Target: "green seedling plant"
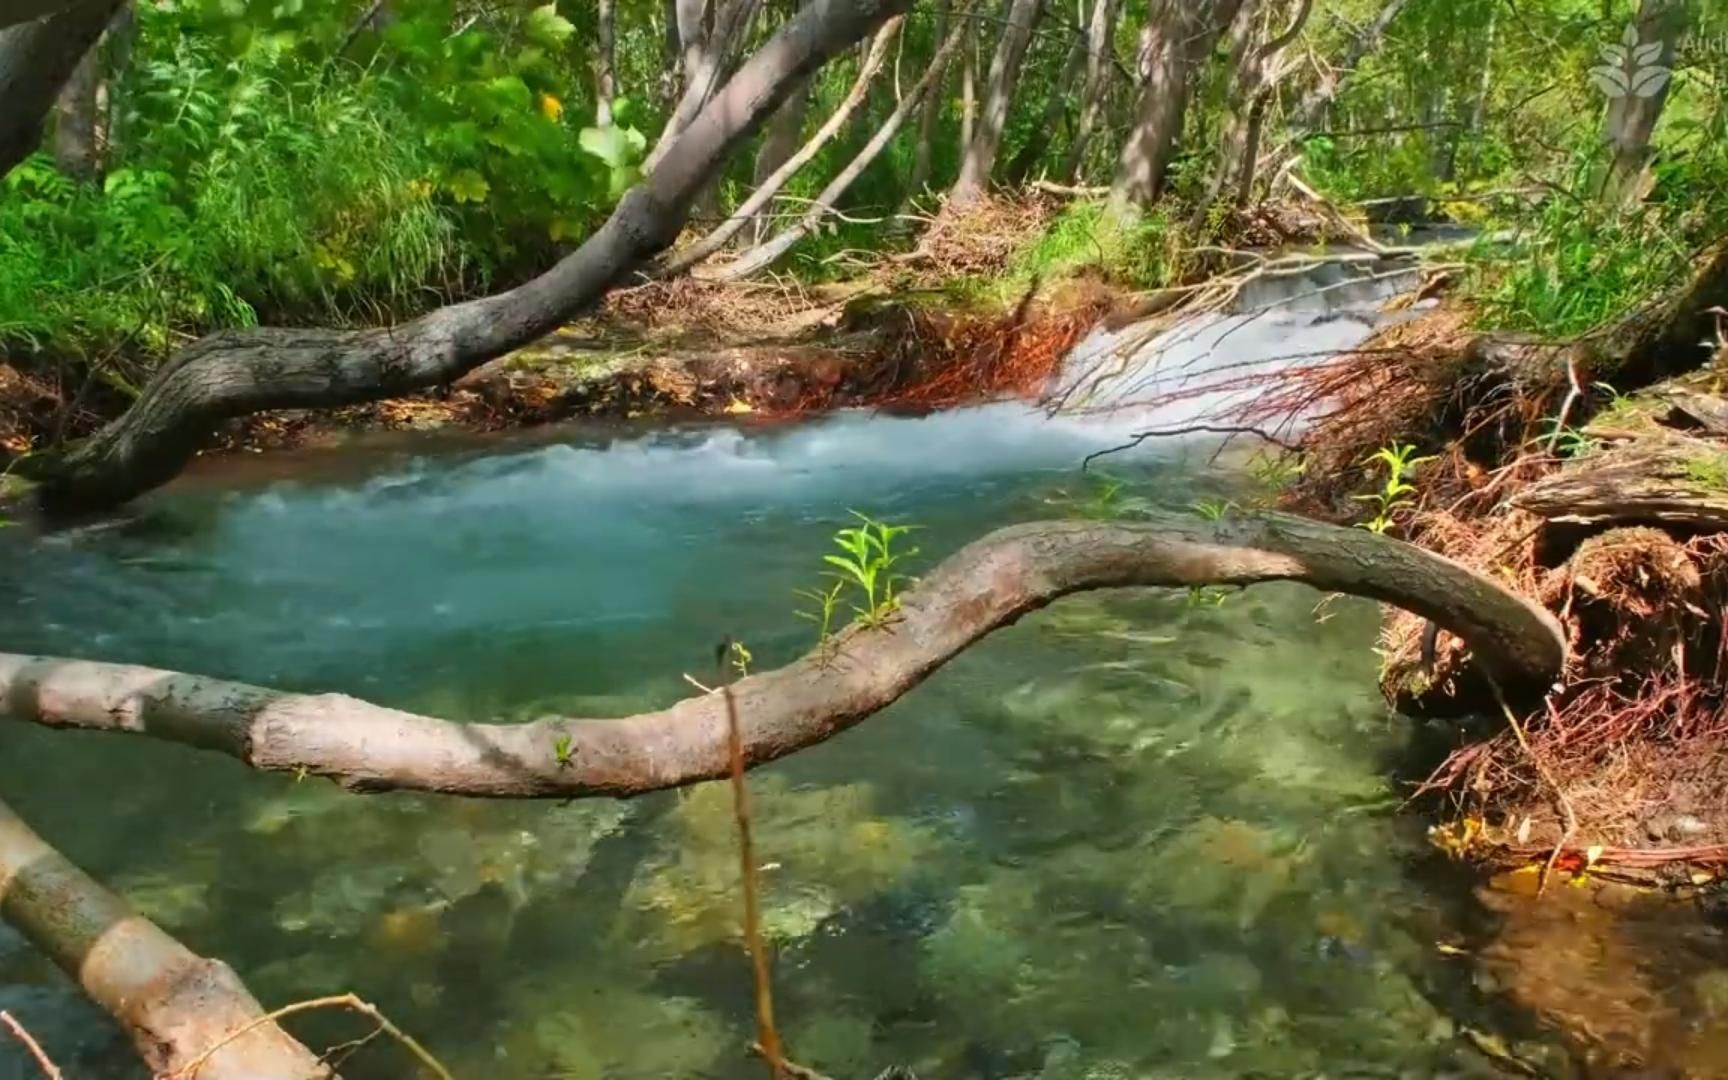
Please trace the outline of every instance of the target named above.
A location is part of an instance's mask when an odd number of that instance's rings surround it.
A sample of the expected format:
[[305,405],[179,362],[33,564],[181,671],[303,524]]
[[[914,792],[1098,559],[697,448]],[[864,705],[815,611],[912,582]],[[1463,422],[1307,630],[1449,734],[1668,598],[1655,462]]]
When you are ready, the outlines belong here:
[[1194,585],[1187,588],[1187,601],[1190,607],[1200,608],[1209,607],[1220,607],[1230,595],[1230,589],[1222,586],[1214,586]]
[[1545,421],[1549,431],[1542,437],[1552,452],[1563,458],[1580,458],[1591,454],[1601,449],[1601,443],[1579,429],[1562,424],[1557,418],[1551,418]]
[[796,590],[796,595],[807,600],[813,605],[812,609],[795,611],[796,616],[818,625],[818,649],[825,653],[831,641],[835,614],[839,610],[841,598],[846,586],[846,580],[835,574],[828,589],[811,588]]
[[1227,516],[1230,511],[1237,508],[1235,502],[1210,498],[1205,498],[1190,504],[1190,508],[1207,522],[1220,522]]
[[1414,505],[1417,488],[1410,479],[1422,464],[1434,460],[1434,456],[1415,456],[1415,445],[1393,442],[1390,446],[1381,448],[1364,463],[1371,466],[1377,463],[1384,466],[1386,474],[1382,487],[1377,491],[1352,497],[1358,501],[1369,503],[1375,511],[1374,517],[1358,525],[1378,535],[1383,535],[1391,529],[1400,513]]
[[890,524],[878,521],[856,511],[850,511],[860,524],[854,527],[837,530],[833,539],[844,554],[824,556],[824,561],[836,568],[839,579],[862,600],[852,606],[860,622],[870,628],[880,628],[898,608],[899,600],[894,590],[898,576],[894,571],[895,566],[905,559],[918,554],[918,548],[898,552],[893,547],[898,538],[914,530],[917,526]]
[[569,767],[572,763],[574,754],[573,737],[567,733],[557,737],[554,744],[554,752],[557,765],[561,768]]

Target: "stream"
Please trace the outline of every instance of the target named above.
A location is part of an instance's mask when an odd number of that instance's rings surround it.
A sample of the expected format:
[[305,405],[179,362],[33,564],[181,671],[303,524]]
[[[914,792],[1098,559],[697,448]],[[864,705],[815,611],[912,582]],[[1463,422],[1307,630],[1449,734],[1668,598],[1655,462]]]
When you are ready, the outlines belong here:
[[[1477,992],[1469,966],[1438,946],[1467,940],[1483,918],[1468,872],[1447,864],[1400,801],[1433,740],[1387,710],[1375,690],[1377,609],[1290,584],[1215,596],[1142,589],[1072,597],[988,638],[894,706],[838,738],[750,775],[768,933],[776,943],[777,1008],[792,1056],[839,1079],[904,1064],[929,1078],[1503,1076],[1460,1026],[1531,1036],[1532,1019]],[[918,526],[914,574],[995,526],[1038,517],[1184,507],[1241,493],[1246,480],[1201,442],[1155,444],[1102,463],[1120,490],[1078,473],[1078,460],[1169,414],[1050,419],[1014,403],[912,418],[847,413],[789,427],[567,428],[494,440],[376,438],[338,449],[210,460],[121,518],[47,536],[0,530],[0,649],[143,663],[305,691],[335,691],[462,721],[623,713],[668,705],[713,668],[714,643],[730,634],[771,667],[811,647],[814,627],[795,615],[849,509]],[[267,1006],[350,990],[377,1004],[463,1078],[754,1077],[749,969],[737,942],[739,895],[729,792],[718,783],[624,802],[502,803],[403,794],[350,796],[324,780],[265,775],[189,747],[0,724],[0,791],[46,838],[197,951],[228,960]],[[141,1077],[132,1051],[49,964],[0,926],[0,995],[75,1078]],[[1333,349],[1366,336],[1377,285],[1239,326],[1221,321],[1182,346],[1188,359]],[[400,1052],[377,1044],[343,1066],[347,1077],[410,1076]],[[315,1047],[363,1034],[354,1020],[320,1014],[292,1028]],[[0,1043],[0,1079],[35,1075],[15,1047]]]

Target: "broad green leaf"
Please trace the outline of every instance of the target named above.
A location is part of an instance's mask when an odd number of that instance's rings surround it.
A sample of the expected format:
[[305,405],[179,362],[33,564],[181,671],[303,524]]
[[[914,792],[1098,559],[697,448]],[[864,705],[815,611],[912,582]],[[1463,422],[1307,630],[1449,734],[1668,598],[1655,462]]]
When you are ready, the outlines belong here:
[[483,202],[487,197],[491,189],[488,181],[473,169],[463,169],[451,176],[446,182],[446,186],[458,202]]
[[582,149],[614,169],[618,169],[633,165],[640,159],[646,147],[645,137],[634,129],[613,125],[605,127],[586,127],[579,133],[578,142]]
[[548,3],[531,11],[523,27],[528,38],[545,44],[554,45],[561,43],[570,37],[576,30],[573,23],[557,14],[556,3]]

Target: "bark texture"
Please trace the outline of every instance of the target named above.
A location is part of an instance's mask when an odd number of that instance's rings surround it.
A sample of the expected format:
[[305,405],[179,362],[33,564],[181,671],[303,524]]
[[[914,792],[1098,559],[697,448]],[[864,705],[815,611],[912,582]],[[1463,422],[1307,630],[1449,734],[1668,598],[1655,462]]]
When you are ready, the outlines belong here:
[[[67,973],[91,1000],[111,1014],[132,1041],[152,1075],[170,1075],[193,1064],[208,1050],[265,1014],[229,966],[192,953],[68,861],[30,829],[6,804],[0,801],[0,915]],[[312,1080],[333,1075],[312,1053],[269,1021],[241,1035],[209,1057],[197,1071],[198,1080]]]
[[78,63],[62,88],[53,108],[54,118],[53,150],[56,166],[68,176],[87,181],[96,178],[99,169],[98,130],[98,88],[100,79],[99,44],[93,44]]
[[[975,641],[1066,594],[1102,588],[1297,581],[1398,604],[1461,637],[1512,694],[1541,694],[1561,670],[1565,649],[1559,626],[1545,610],[1458,563],[1401,542],[1366,532],[1284,515],[1258,513],[1210,523],[1187,517],[1133,524],[1054,522],[1025,524],[993,532],[943,562],[903,597],[902,610],[885,629],[850,628],[804,659],[733,683],[746,763],[753,768],[826,740],[891,704]],[[607,720],[547,719],[520,725],[464,724],[397,711],[339,695],[299,695],[144,667],[0,654],[0,717],[49,726],[141,734],[222,752],[262,770],[317,772],[358,790],[413,789],[492,797],[627,796],[726,776],[729,768],[727,714],[721,696],[707,693],[660,711]]]
[[614,0],[597,0],[596,67],[596,126],[603,127],[610,126],[613,121],[613,105],[616,93],[615,66],[615,11]]
[[950,202],[960,207],[983,196],[988,189],[1015,89],[1035,24],[1042,10],[1042,0],[1011,0],[1006,24],[1003,28],[987,75],[981,114],[970,140],[964,149],[958,178],[950,193]]
[[790,226],[743,254],[735,261],[711,273],[699,275],[709,280],[738,280],[762,271],[782,257],[820,225],[846,191],[890,143],[910,115],[940,79],[949,57],[962,39],[962,33],[956,29],[938,50],[924,74],[854,157],[811,202],[803,214]]
[[636,266],[665,248],[675,238],[697,193],[731,152],[762,124],[796,83],[908,4],[910,0],[813,0],[774,38],[762,47],[673,143],[649,178],[626,194],[606,223],[581,246],[545,274],[509,292],[436,310],[398,327],[360,331],[258,329],[212,334],[174,357],[150,380],[132,409],[38,473],[45,508],[60,511],[114,506],[175,476],[222,420],[268,409],[322,407],[374,400],[448,382],[486,361],[543,336],[594,301]]
[[1637,439],[1630,444],[1591,456],[1526,486],[1512,497],[1511,505],[1555,522],[1590,526],[1657,525],[1712,532],[1728,529],[1728,454],[1717,444],[1677,435]]
[[0,19],[0,121],[0,177],[36,150],[42,139],[43,122],[75,68],[90,51],[121,4],[121,0],[22,0],[26,13],[52,7],[60,9],[44,18],[16,21],[10,3]]
[[1641,47],[1658,47],[1657,55],[1647,61],[1636,52],[1628,73],[1635,91],[1612,99],[1607,115],[1606,141],[1612,154],[1605,182],[1605,195],[1612,200],[1629,201],[1639,196],[1645,171],[1655,154],[1650,142],[1667,100],[1672,79],[1664,79],[1656,91],[1648,94],[1639,89],[1640,76],[1658,66],[1671,70],[1675,63],[1677,47],[1686,25],[1685,4],[1667,0],[1643,0],[1634,24]]
[[684,42],[684,86],[682,96],[643,165],[645,171],[654,171],[670,152],[675,141],[714,99],[737,55],[760,6],[760,0],[720,0],[711,22],[702,19],[707,9],[701,1],[680,0],[678,7],[679,33]]
[[[946,85],[944,68],[943,82],[939,82],[934,92],[927,96],[920,118],[912,174],[907,188],[914,193],[922,193],[931,173],[935,136],[943,109],[943,91]],[[951,0],[938,0],[934,38],[939,43],[947,38],[951,13]]]
[[1014,186],[1022,185],[1032,173],[1048,149],[1072,104],[1072,84],[1080,74],[1086,58],[1087,37],[1077,35],[1071,45],[1058,78],[1049,89],[1039,121],[1031,135],[1009,163],[1007,174],[1008,182]]
[[1134,122],[1120,154],[1109,198],[1109,208],[1117,217],[1131,217],[1155,203],[1163,191],[1182,131],[1196,73],[1211,54],[1224,27],[1234,21],[1243,0],[1212,0],[1196,3],[1191,0],[1155,0],[1142,45],[1142,82]]

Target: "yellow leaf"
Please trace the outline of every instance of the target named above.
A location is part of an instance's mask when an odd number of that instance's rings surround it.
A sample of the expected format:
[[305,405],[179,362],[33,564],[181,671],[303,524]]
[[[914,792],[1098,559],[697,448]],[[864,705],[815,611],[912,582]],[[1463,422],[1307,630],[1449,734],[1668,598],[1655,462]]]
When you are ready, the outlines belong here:
[[1462,956],[1469,955],[1467,950],[1442,942],[1436,944],[1436,948],[1442,955],[1451,956]]
[[1604,847],[1600,845],[1593,845],[1586,849],[1586,867],[1594,866],[1600,859],[1604,851]]
[[724,409],[724,413],[737,415],[753,413],[755,410],[749,403],[735,397]]
[[547,119],[555,121],[560,119],[564,110],[562,103],[558,98],[548,93],[543,93],[540,98],[540,110]]

